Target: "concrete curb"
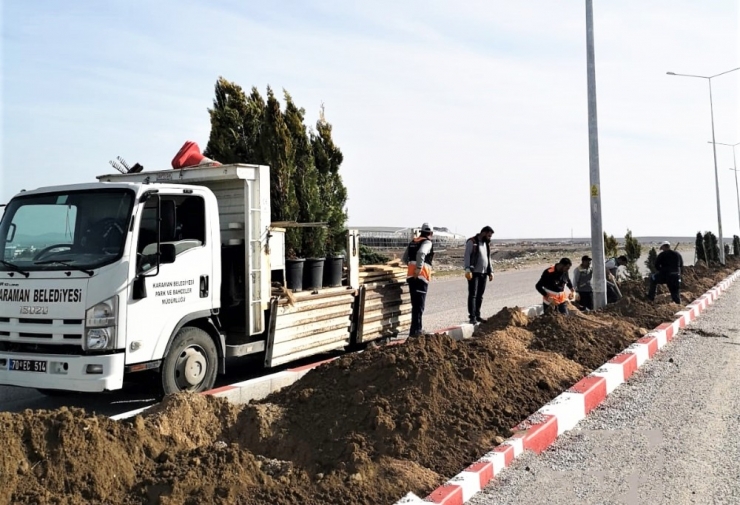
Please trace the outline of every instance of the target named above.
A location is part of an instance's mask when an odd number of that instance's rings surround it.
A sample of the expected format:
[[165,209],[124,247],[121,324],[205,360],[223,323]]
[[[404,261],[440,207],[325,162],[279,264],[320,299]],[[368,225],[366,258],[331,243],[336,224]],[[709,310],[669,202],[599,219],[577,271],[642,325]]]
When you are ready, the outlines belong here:
[[544,406],[517,426],[514,435],[478,460],[423,499],[410,492],[394,505],[428,504],[461,505],[466,503],[524,451],[529,450],[539,454],[552,445],[559,435],[572,429],[620,385],[628,380],[631,375],[677,335],[680,330],[694,320],[740,277],[740,269],[676,314],[677,318],[673,322],[662,324]]
[[[263,399],[270,394],[293,384],[303,377],[310,370],[340,357],[335,357],[306,365],[228,385],[206,391],[201,394],[224,398],[233,403],[243,404],[253,400]],[[475,328],[474,324],[462,324],[434,332],[438,334],[445,334],[457,341],[472,338]],[[132,417],[145,411],[154,405],[144,407],[112,416],[113,421]],[[542,313],[542,306],[535,306],[521,310],[531,318]],[[406,340],[402,340],[391,343],[396,345]]]

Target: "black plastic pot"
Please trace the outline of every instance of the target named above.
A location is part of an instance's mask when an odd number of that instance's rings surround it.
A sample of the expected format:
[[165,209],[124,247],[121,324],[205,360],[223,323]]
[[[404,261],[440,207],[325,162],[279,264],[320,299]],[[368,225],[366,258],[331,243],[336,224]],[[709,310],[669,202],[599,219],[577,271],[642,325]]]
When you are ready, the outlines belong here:
[[307,258],[305,261],[305,265],[303,271],[303,287],[308,290],[314,290],[322,288],[325,258]]
[[327,256],[324,266],[323,279],[323,287],[337,287],[342,285],[342,279],[344,255],[335,255],[331,256]]
[[303,287],[304,267],[305,259],[286,259],[286,278],[287,288],[294,291],[301,291]]

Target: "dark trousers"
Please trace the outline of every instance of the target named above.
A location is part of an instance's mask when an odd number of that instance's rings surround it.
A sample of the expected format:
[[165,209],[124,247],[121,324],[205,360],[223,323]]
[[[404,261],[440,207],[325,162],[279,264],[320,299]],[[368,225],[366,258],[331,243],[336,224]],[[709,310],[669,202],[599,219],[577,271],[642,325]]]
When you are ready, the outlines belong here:
[[593,304],[593,292],[589,291],[590,292],[582,291],[578,291],[580,301],[580,305],[592,311],[594,307]]
[[621,296],[617,286],[614,283],[607,281],[606,285],[607,297],[607,303],[615,303],[621,299]]
[[428,283],[423,280],[414,278],[413,277],[407,279],[410,288],[410,292],[412,308],[412,314],[411,325],[409,333],[411,337],[421,334],[423,328],[422,323],[422,318],[425,307],[425,301],[427,293]]
[[545,313],[547,313],[551,311],[556,311],[566,315],[569,313],[567,308],[567,304],[563,303],[558,305],[550,305],[543,303],[543,308]]
[[668,274],[658,272],[660,273],[653,274],[650,278],[650,286],[648,295],[648,299],[654,300],[658,284],[666,284],[670,292],[673,303],[681,304],[680,295],[680,274]]
[[483,298],[485,292],[488,279],[488,275],[483,273],[473,273],[471,278],[468,282],[468,308],[469,318],[471,321],[481,317],[481,309]]

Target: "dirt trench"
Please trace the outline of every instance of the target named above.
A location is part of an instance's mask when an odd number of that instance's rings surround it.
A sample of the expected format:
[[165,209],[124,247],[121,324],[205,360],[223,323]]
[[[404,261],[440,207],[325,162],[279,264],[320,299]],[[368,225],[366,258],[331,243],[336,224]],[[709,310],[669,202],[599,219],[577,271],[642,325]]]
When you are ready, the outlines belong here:
[[[645,285],[627,285],[623,301],[586,317],[549,315],[530,321],[517,309],[504,309],[477,330],[474,338],[460,343],[441,335],[424,336],[401,345],[372,348],[363,353],[346,356],[315,369],[297,383],[261,401],[240,407],[209,396],[175,395],[135,418],[118,422],[77,409],[0,414],[0,438],[5,442],[0,458],[0,504],[191,504],[202,503],[259,505],[318,504],[392,504],[409,490],[423,496],[509,436],[512,427],[659,323],[670,320],[677,309],[663,293],[653,305],[644,300]],[[699,295],[728,275],[732,269],[691,269],[684,274],[684,289]]]

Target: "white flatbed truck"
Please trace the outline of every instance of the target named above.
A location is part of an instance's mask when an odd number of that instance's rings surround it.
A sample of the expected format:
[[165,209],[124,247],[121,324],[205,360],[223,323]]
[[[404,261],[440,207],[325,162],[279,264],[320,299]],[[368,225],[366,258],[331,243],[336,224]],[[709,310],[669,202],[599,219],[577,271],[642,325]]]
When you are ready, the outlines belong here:
[[[271,227],[269,166],[235,164],[218,166],[98,176],[98,182],[41,188],[17,194],[7,205],[0,224],[0,385],[22,386],[50,393],[62,391],[98,392],[122,389],[125,375],[145,371],[159,372],[159,389],[166,394],[182,391],[200,392],[212,388],[219,373],[225,373],[228,357],[253,356],[267,369],[321,353],[396,335],[409,328],[410,302],[404,284],[362,285],[359,279],[358,234],[350,229],[345,258],[347,276],[342,286],[284,296],[274,292],[271,279],[274,270],[284,270],[284,229]],[[254,366],[254,360],[246,360],[241,366]]]

